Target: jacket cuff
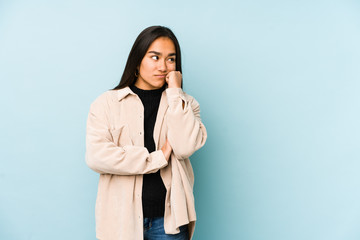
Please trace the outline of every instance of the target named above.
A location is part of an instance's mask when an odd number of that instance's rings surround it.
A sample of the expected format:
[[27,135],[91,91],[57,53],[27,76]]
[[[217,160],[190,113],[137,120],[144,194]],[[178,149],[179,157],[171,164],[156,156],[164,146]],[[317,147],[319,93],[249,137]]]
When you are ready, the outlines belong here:
[[168,104],[173,107],[176,105],[178,99],[181,99],[185,104],[184,109],[186,108],[187,104],[187,103],[184,92],[183,91],[181,88],[168,88],[164,91],[166,91],[167,98],[168,100]]
[[157,168],[160,169],[168,165],[168,162],[165,157],[162,150],[158,150],[151,153],[150,152],[150,157],[149,159],[151,162],[152,167],[155,169]]

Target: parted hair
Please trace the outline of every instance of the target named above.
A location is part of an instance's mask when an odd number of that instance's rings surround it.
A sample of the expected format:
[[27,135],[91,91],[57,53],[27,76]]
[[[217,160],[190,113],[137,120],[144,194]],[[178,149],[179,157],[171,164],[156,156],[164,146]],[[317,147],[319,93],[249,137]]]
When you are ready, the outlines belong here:
[[157,38],[162,37],[167,37],[172,40],[175,46],[176,54],[176,71],[182,72],[181,65],[181,55],[180,46],[176,37],[172,31],[168,28],[163,26],[150,26],[142,31],[138,36],[135,41],[129,54],[124,71],[121,78],[120,83],[112,90],[121,89],[131,85],[135,82],[137,78],[135,75],[137,72],[137,67],[139,67],[141,62],[150,46]]

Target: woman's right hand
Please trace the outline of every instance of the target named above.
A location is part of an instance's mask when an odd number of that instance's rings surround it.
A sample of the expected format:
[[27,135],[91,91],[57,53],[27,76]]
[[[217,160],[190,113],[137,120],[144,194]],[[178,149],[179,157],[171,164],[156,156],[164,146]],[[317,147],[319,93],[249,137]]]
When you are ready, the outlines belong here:
[[166,138],[166,141],[164,145],[162,146],[161,150],[162,150],[165,157],[168,162],[172,151],[172,148],[168,140]]

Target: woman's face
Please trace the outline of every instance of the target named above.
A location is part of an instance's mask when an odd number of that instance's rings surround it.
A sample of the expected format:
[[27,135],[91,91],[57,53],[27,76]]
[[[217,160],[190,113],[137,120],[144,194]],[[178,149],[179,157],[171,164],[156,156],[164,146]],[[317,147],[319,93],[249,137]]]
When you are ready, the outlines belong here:
[[161,88],[165,83],[165,78],[168,73],[176,70],[176,53],[175,46],[171,39],[164,37],[160,37],[155,40],[150,46],[141,62],[139,68],[138,66],[139,73],[138,77],[135,83],[135,86],[141,89],[146,90],[152,90]]

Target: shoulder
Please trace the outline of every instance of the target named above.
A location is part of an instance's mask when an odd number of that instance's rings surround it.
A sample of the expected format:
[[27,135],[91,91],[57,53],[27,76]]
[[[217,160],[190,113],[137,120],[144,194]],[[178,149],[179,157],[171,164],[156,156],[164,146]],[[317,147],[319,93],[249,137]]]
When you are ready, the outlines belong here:
[[117,96],[117,94],[118,90],[110,90],[103,92],[103,93],[96,97],[96,99],[91,103],[94,104],[98,104],[102,103],[102,104],[107,102],[116,100]]
[[110,107],[117,99],[118,91],[120,90],[109,90],[104,92],[95,98],[95,100],[91,103],[90,108],[91,109],[106,108]]

